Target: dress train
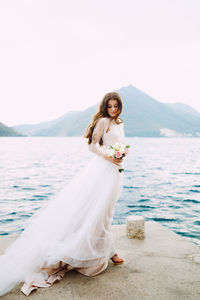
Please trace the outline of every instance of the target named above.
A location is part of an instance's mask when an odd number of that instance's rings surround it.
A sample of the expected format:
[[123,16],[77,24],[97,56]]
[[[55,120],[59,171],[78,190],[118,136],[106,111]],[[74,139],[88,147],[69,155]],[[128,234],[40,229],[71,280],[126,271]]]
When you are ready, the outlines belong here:
[[51,199],[31,217],[29,222],[20,236],[16,239],[14,243],[7,248],[5,252],[0,258],[0,295],[3,295],[13,288],[17,286],[20,282],[24,282],[21,290],[25,295],[29,295],[32,290],[41,287],[48,287],[63,277],[65,273],[73,269],[87,276],[93,276],[98,274],[107,268],[109,259],[117,252],[115,247],[111,230],[111,225],[113,217],[115,204],[122,190],[123,173],[118,172],[118,166],[93,153],[94,156],[86,166],[77,174],[72,179],[56,196]]

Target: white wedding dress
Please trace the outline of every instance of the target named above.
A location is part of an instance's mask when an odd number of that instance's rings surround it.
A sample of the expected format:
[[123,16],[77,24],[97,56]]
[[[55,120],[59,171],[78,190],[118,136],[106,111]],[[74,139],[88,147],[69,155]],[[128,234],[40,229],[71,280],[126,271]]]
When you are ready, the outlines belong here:
[[[123,123],[116,124],[113,119],[110,125],[110,118],[101,118],[97,123],[93,132],[92,142],[89,146],[89,150],[93,152],[92,158],[86,166],[77,174],[70,181],[55,197],[51,199],[33,215],[24,230],[20,235],[5,251],[0,257],[0,295],[3,295],[23,281],[21,291],[28,296],[34,288],[51,286],[54,282],[60,280],[68,270],[74,269],[87,276],[93,276],[100,273],[108,267],[108,259],[112,257],[117,251],[114,244],[111,228],[115,204],[122,190],[123,172],[117,171],[120,167],[103,158],[103,156],[108,145],[116,142],[125,144],[125,139]],[[98,142],[102,136],[104,146],[99,146]]]

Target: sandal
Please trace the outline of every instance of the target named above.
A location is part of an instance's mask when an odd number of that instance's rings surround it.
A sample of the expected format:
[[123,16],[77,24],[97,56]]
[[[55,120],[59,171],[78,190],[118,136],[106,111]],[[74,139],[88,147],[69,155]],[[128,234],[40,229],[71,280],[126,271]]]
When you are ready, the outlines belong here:
[[114,254],[113,257],[111,257],[111,261],[112,260],[114,264],[122,264],[124,262],[123,259],[119,258],[120,261],[116,261],[112,258],[114,257],[119,255],[118,254]]

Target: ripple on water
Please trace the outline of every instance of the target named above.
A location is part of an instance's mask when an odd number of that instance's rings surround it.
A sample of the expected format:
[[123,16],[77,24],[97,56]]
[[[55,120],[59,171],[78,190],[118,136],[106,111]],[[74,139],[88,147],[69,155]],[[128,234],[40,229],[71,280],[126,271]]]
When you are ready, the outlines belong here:
[[145,198],[143,199],[139,199],[138,202],[143,202],[150,201],[150,199],[149,198]]
[[200,175],[200,173],[198,172],[186,172],[182,174],[191,175]]
[[181,206],[171,205],[167,206],[171,208],[177,209],[181,208]]
[[180,222],[184,221],[177,218],[176,219],[174,218],[164,218],[152,217],[154,218],[149,218],[147,219],[161,222],[175,222],[177,223]]
[[135,207],[142,208],[146,208],[149,209],[147,208],[155,209],[155,207],[146,205],[127,205],[127,207]]
[[[131,186],[123,186],[123,188],[127,189],[131,189],[135,187]],[[138,188],[140,187],[136,187],[134,188]]]
[[188,232],[174,231],[176,232],[176,233],[186,237],[192,238],[196,238],[200,235],[198,234],[192,234],[189,232]]
[[187,202],[196,203],[200,203],[200,201],[193,199],[184,199],[183,202]]
[[24,218],[28,218],[32,215],[34,214],[30,212],[29,214],[24,214],[20,215],[20,219],[21,217]]
[[33,195],[32,197],[34,198],[30,198],[29,201],[34,201],[43,200],[49,197],[45,195]]
[[198,220],[194,222],[194,225],[199,225],[200,227],[200,220]]
[[37,198],[47,198],[49,196],[43,195],[39,195],[37,194],[32,197]]
[[200,193],[200,191],[195,189],[190,189],[189,192]]
[[38,210],[42,207],[40,206],[38,207],[33,208],[33,210]]
[[1,223],[13,222],[15,220],[12,218],[7,218],[9,219],[0,220],[0,224]]

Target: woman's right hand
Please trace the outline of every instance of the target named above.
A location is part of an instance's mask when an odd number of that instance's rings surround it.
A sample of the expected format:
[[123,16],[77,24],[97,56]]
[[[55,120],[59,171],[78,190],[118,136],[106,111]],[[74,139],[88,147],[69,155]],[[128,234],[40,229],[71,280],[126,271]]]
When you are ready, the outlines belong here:
[[122,160],[124,159],[120,158],[115,158],[109,157],[109,156],[105,154],[104,157],[104,158],[117,165],[117,166],[121,166]]

